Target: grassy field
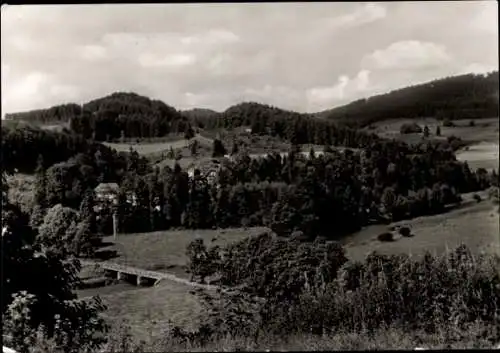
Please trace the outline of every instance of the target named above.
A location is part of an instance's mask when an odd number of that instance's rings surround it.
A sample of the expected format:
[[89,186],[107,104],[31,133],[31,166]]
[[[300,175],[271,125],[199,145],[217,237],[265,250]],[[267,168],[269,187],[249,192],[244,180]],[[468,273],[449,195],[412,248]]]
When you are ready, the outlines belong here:
[[464,149],[457,151],[456,155],[458,160],[463,161],[467,161],[469,167],[473,169],[484,168],[488,170],[496,169],[497,171],[499,168],[499,146],[498,141],[494,143],[486,142],[482,142],[469,146]]
[[373,124],[373,129],[368,131],[374,132],[383,137],[399,139],[408,142],[414,142],[420,139],[422,134],[412,134],[400,135],[400,128],[402,124],[415,122],[422,127],[426,125],[430,128],[431,137],[436,138],[435,134],[437,126],[441,126],[441,131],[442,139],[453,135],[464,140],[477,142],[481,141],[494,143],[498,143],[499,133],[499,118],[478,119],[474,120],[475,126],[469,126],[469,120],[460,120],[454,122],[456,126],[452,127],[443,127],[441,122],[433,118],[422,118],[420,119],[400,119],[381,121]]
[[[169,320],[179,326],[189,329],[195,326],[202,308],[198,298],[190,293],[193,288],[184,284],[163,279],[158,286],[141,288],[125,283],[119,283],[104,287],[85,289],[77,292],[80,297],[99,295],[108,308],[105,315],[113,329],[121,323],[126,323],[131,326],[133,336],[148,341],[158,337],[167,326]],[[198,237],[203,239],[207,243],[213,245],[224,245],[254,235],[260,234],[266,228],[250,228],[246,230],[242,229],[214,230],[174,231],[119,235],[116,242],[107,248],[117,250],[119,256],[111,261],[147,269],[153,269],[158,271],[165,270],[180,277],[187,277],[184,267],[187,263],[186,248],[190,241]],[[84,267],[80,274],[81,279],[103,276],[100,272],[90,267]],[[111,243],[113,238],[109,237],[104,240]]]
[[150,270],[164,270],[183,277],[187,276],[184,270],[188,260],[185,254],[187,245],[193,240],[197,238],[203,239],[206,244],[223,246],[229,243],[237,241],[253,235],[257,235],[267,230],[267,228],[261,228],[257,227],[248,229],[234,228],[223,230],[180,230],[146,233],[118,235],[115,243],[112,237],[108,237],[103,240],[111,244],[106,250],[117,250],[118,256],[110,261]]
[[406,224],[410,226],[415,237],[397,239],[392,242],[381,242],[376,239],[377,235],[388,230],[389,226],[379,225],[369,226],[345,240],[348,257],[360,261],[369,252],[375,250],[385,254],[407,253],[418,256],[428,250],[432,253],[438,254],[463,242],[478,253],[483,251],[500,253],[499,215],[496,207],[488,199],[478,203],[470,203],[447,213],[433,216],[421,217],[411,220],[392,224]]
[[103,144],[120,152],[129,152],[131,147],[141,155],[147,155],[164,151],[167,151],[171,148],[175,149],[184,147],[188,142],[184,139],[173,141],[168,141],[149,143],[120,143],[104,142]]
[[103,302],[107,305],[108,309],[105,315],[109,322],[113,322],[112,326],[125,322],[131,326],[132,330],[131,334],[142,339],[150,340],[151,338],[158,337],[167,326],[169,320],[179,326],[189,329],[195,329],[202,307],[197,297],[188,292],[193,288],[173,281],[163,281],[158,286],[154,287],[143,288],[127,290],[116,293],[101,296]]
[[[184,149],[189,146],[189,141],[180,136],[172,136],[170,137],[160,138],[155,142],[146,141],[136,142],[135,141],[122,143],[116,142],[104,142],[103,144],[120,152],[128,152],[131,147],[141,155],[149,155],[169,151],[171,147],[173,150]],[[198,134],[195,138],[203,146],[207,145],[211,148],[213,141]]]

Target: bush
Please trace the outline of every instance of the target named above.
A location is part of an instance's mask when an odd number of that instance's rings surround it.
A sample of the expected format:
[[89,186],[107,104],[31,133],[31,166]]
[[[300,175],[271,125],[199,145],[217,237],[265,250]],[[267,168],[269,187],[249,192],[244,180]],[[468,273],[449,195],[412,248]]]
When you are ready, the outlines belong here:
[[[251,304],[254,299],[248,297],[244,298],[238,293],[221,297],[219,303],[212,302],[205,312],[210,313],[212,322],[208,326],[214,334],[235,336],[238,326],[243,324],[248,338],[259,332],[276,335],[305,334],[331,334],[339,331],[366,335],[388,327],[395,327],[407,333],[422,331],[443,333],[442,341],[448,343],[463,339],[457,332],[463,332],[477,324],[482,333],[480,337],[487,337],[491,344],[500,341],[500,332],[497,328],[500,315],[500,277],[498,273],[500,258],[486,254],[474,257],[464,245],[440,256],[433,256],[428,252],[421,257],[412,258],[407,255],[385,255],[371,253],[361,262],[345,262],[339,269],[335,263],[335,275],[320,282],[306,270],[308,266],[316,267],[318,265],[305,263],[305,258],[290,257],[292,251],[305,245],[297,243],[280,254],[266,251],[261,257],[262,267],[256,267],[252,254],[256,248],[241,249],[238,257],[233,257],[231,261],[241,269],[245,266],[255,286],[248,286],[254,295],[256,288],[280,287],[279,291],[268,291],[263,302]],[[285,298],[280,295],[305,286],[307,290],[298,291],[299,296]],[[269,261],[275,263],[284,262],[283,270],[274,273],[268,269],[272,268]],[[224,311],[231,307],[231,317],[226,323]],[[261,238],[247,241],[257,244],[270,239]],[[232,329],[226,326],[231,322],[242,324],[230,325]],[[329,268],[322,263],[323,270]],[[289,279],[293,273],[295,280]]]
[[403,124],[400,128],[400,133],[403,134],[418,133],[422,133],[423,130],[422,129],[417,123],[405,123],[407,124]]
[[385,232],[378,235],[377,238],[380,241],[385,242],[389,242],[394,240],[393,235],[393,234],[389,232]]
[[481,199],[480,195],[476,194],[474,194],[473,197],[474,200],[479,203],[479,201],[480,203],[482,199]]
[[399,233],[404,237],[411,237],[411,229],[407,226],[401,226],[403,227],[399,228]]
[[456,125],[449,119],[445,119],[443,122],[443,126],[446,127],[453,127]]

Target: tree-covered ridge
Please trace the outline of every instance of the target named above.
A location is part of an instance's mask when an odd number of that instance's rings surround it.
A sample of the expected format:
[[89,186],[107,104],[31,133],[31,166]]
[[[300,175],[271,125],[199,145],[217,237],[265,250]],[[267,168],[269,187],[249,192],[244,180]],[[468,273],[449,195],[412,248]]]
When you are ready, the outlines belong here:
[[172,132],[184,132],[189,126],[187,119],[182,116],[176,109],[158,100],[152,100],[146,97],[133,93],[117,92],[105,97],[91,101],[83,105],[83,110],[80,116],[71,120],[71,130],[88,138],[92,137],[99,141],[114,139],[121,137],[156,137],[163,136]]
[[377,135],[363,131],[359,131],[346,127],[339,126],[331,121],[313,118],[310,114],[304,114],[286,110],[264,104],[252,102],[246,102],[232,106],[218,116],[206,119],[205,128],[209,129],[216,128],[232,129],[243,126],[247,126],[251,128],[252,134],[269,135],[292,143],[299,144],[339,145],[358,148],[367,146],[371,142],[379,139]]
[[477,75],[471,74],[442,78],[425,83],[392,91],[388,93],[374,96],[366,99],[361,99],[340,107],[324,111],[316,115],[336,121],[359,126],[363,126],[382,120],[400,118],[435,117],[439,119],[464,119],[498,117],[499,72],[495,71],[485,75]]
[[203,128],[205,125],[207,119],[213,119],[219,117],[221,113],[210,109],[200,108],[192,108],[194,109],[184,110],[180,113],[195,125]]
[[232,106],[221,113],[208,109],[195,109],[180,111],[158,100],[154,100],[132,93],[119,92],[88,102],[82,106],[75,104],[68,104],[41,110],[6,115],[7,119],[23,120],[46,123],[52,121],[71,121],[71,127],[74,132],[100,140],[113,139],[121,137],[159,137],[171,133],[185,132],[192,125],[208,128],[232,128],[242,126],[250,126],[254,133],[266,133],[289,138],[292,130],[303,131],[304,124],[315,124],[320,121],[322,130],[328,120],[338,123],[346,123],[356,126],[363,126],[377,121],[396,118],[435,117],[441,119],[468,119],[498,116],[498,71],[484,75],[471,74],[444,78],[421,84],[400,89],[365,99],[361,99],[340,107],[313,114],[307,114],[290,111],[267,105],[253,102],[244,102]]
[[79,116],[81,114],[82,108],[80,105],[73,103],[69,103],[67,104],[59,105],[46,109],[40,109],[23,112],[5,114],[6,120],[22,120],[34,123],[41,123],[45,124],[55,122],[68,122],[71,118]]
[[117,92],[102,98],[93,100],[81,106],[76,104],[70,104],[58,106],[43,110],[28,111],[23,113],[7,114],[5,119],[22,120],[39,123],[58,122],[69,122],[72,131],[86,138],[93,138],[98,141],[118,138],[122,136],[131,137],[160,137],[172,132],[184,132],[189,126],[188,119],[182,115],[174,108],[158,100],[154,100],[132,93]]

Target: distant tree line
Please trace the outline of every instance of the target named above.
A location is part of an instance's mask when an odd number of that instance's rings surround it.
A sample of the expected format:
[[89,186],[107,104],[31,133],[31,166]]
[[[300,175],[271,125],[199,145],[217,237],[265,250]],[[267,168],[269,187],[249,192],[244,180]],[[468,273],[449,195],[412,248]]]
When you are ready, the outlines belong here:
[[443,120],[472,119],[498,117],[499,108],[498,99],[499,75],[498,70],[485,75],[478,75],[470,74],[444,78],[431,81],[426,83],[395,90],[388,93],[375,96],[365,99],[361,99],[340,107],[316,114],[320,117],[354,126],[365,126],[381,120],[401,118],[433,117]]
[[267,105],[253,102],[246,102],[231,107],[222,113],[215,115],[207,116],[204,120],[204,127],[207,129],[216,129],[220,128],[231,129],[243,126],[251,126],[252,134],[267,135],[277,137],[294,144],[308,144],[329,145],[353,147],[362,147],[366,146],[373,141],[379,140],[379,137],[375,134],[357,130],[346,127],[341,127],[329,121],[315,118],[311,115],[288,111]]
[[38,123],[61,122],[69,122],[71,131],[88,139],[99,141],[106,141],[123,137],[135,137],[139,138],[160,137],[172,133],[183,133],[190,128],[189,120],[175,109],[158,100],[154,100],[132,93],[117,92],[105,97],[91,101],[81,106],[76,104],[69,104],[57,106],[48,109],[31,111],[6,115],[6,119],[21,120]]
[[69,122],[71,119],[80,115],[82,109],[80,105],[74,103],[70,103],[52,107],[47,109],[40,109],[24,112],[5,114],[5,118],[8,120],[21,120],[37,124],[44,124],[64,122]]
[[367,135],[363,133],[334,127],[330,122],[356,127],[365,126],[381,120],[401,118],[435,117],[442,120],[471,119],[498,116],[498,71],[484,75],[464,75],[435,80],[424,84],[408,87],[365,99],[358,100],[341,107],[314,114],[303,114],[253,102],[241,103],[230,107],[221,113],[206,109],[194,109],[182,112],[158,100],[154,100],[132,93],[118,92],[82,105],[66,104],[47,109],[5,115],[7,119],[22,120],[44,123],[55,121],[69,122],[72,132],[100,141],[131,137],[143,138],[160,137],[170,133],[184,133],[195,126],[207,129],[250,126],[253,133],[277,136],[294,143],[311,143],[336,145],[339,141],[353,147],[361,146]]

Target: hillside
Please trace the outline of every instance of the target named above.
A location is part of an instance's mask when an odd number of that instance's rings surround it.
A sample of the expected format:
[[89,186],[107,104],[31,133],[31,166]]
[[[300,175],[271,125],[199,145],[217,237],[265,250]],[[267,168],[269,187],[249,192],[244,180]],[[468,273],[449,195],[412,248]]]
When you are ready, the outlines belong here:
[[378,121],[399,118],[433,117],[442,120],[470,119],[498,117],[499,83],[498,70],[485,76],[470,74],[444,78],[425,83],[396,90],[383,94],[355,101],[346,105],[328,110],[315,114],[316,116],[356,126],[365,126]]
[[[303,134],[307,134],[305,125],[311,125],[311,120],[320,121],[322,126],[329,123],[346,124],[353,127],[361,127],[384,120],[402,118],[411,119],[425,117],[430,117],[443,120],[490,118],[498,116],[498,90],[499,80],[498,71],[485,75],[477,75],[471,74],[444,78],[356,101],[343,106],[312,114],[294,112],[255,102],[245,102],[233,105],[222,112],[198,108],[180,111],[158,100],[152,100],[134,93],[117,92],[102,98],[93,100],[81,106],[76,104],[66,104],[43,110],[37,110],[6,115],[6,119],[27,121],[48,124],[56,121],[70,122],[72,131],[100,141],[109,141],[124,137],[143,138],[160,137],[172,133],[186,133],[193,125],[205,129],[230,128],[245,126],[251,127],[254,134],[269,134],[274,136],[289,137],[291,129]],[[299,136],[298,140],[305,140]]]
[[180,113],[190,121],[194,122],[195,125],[198,126],[202,128],[204,127],[207,120],[208,119],[212,119],[216,118],[220,116],[220,113],[216,111],[210,109],[198,108],[192,108],[194,109],[184,110],[180,112]]
[[79,105],[74,103],[65,104],[54,106],[47,109],[40,109],[23,112],[5,114],[5,120],[21,120],[33,123],[42,124],[48,124],[56,122],[69,122],[72,118],[80,115],[83,108]]

